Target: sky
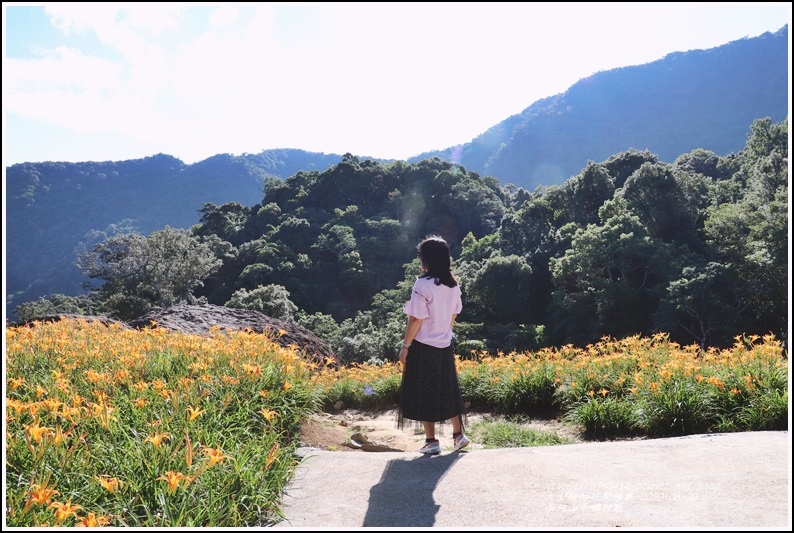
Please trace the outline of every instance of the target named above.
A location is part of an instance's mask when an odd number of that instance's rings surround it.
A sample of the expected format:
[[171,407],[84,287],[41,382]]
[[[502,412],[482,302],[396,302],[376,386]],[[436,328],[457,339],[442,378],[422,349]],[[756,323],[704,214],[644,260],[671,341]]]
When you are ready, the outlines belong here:
[[670,53],[712,48],[791,25],[790,2],[605,2],[601,3],[489,2],[432,3],[422,2],[112,3],[61,3],[39,4],[3,2],[3,168],[21,162],[64,161],[68,162],[129,160],[165,153],[190,164],[221,153],[241,154],[281,148],[399,160],[465,143],[540,99],[562,93],[578,81],[600,71],[657,61]]

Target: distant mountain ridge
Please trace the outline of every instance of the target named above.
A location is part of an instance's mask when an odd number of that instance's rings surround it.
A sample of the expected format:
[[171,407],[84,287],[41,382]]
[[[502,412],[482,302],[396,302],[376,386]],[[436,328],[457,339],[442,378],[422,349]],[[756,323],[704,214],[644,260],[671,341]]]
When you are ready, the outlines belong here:
[[308,153],[301,150],[271,150],[255,155],[236,156],[220,154],[190,165],[168,155],[160,154],[136,160],[74,163],[50,162],[17,164],[6,169],[6,248],[7,312],[20,303],[53,293],[82,294],[81,275],[74,264],[77,249],[90,247],[116,232],[133,231],[144,235],[164,227],[187,228],[199,222],[202,203],[220,204],[235,201],[247,206],[255,204],[263,199],[264,181],[267,177],[285,178],[302,170],[324,170],[341,160],[341,156]]
[[412,162],[435,156],[462,164],[467,170],[496,177],[504,184],[511,183],[530,191],[541,185],[559,184],[580,171],[588,161],[604,161],[611,155],[631,148],[651,151],[666,163],[698,147],[722,156],[742,150],[753,119],[768,117],[779,123],[789,112],[788,74],[789,64],[788,25],[775,32],[738,40],[712,49],[672,53],[655,62],[600,72],[579,81],[564,93],[537,101],[519,114],[508,118],[468,143],[438,151],[425,152],[408,160]]
[[[435,156],[461,164],[467,169],[532,191],[539,185],[557,185],[581,171],[589,160],[600,161],[629,148],[647,149],[666,162],[700,147],[722,156],[742,149],[754,119],[768,117],[777,122],[788,116],[788,77],[789,61],[788,26],[779,31],[733,42],[715,49],[673,53],[653,63],[601,72],[577,82],[565,93],[545,98],[489,129],[469,143],[410,157],[411,163]],[[6,309],[52,293],[81,294],[81,274],[74,265],[76,248],[90,246],[115,232],[131,229],[144,235],[167,226],[186,228],[199,222],[202,204],[236,202],[249,207],[262,202],[265,179],[284,179],[302,171],[324,171],[342,161],[343,155],[306,152],[298,149],[280,149],[240,155],[220,154],[190,165],[164,153],[136,160],[79,163],[49,162],[16,164],[6,168]]]

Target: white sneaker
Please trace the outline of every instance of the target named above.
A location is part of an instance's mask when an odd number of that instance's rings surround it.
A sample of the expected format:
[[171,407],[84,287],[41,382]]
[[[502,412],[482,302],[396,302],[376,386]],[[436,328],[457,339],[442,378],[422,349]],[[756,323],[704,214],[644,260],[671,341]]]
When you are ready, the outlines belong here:
[[453,451],[458,451],[470,444],[470,440],[462,432],[454,441]]
[[420,450],[421,453],[426,454],[437,454],[441,452],[441,449],[439,441],[437,439],[430,442],[427,442]]

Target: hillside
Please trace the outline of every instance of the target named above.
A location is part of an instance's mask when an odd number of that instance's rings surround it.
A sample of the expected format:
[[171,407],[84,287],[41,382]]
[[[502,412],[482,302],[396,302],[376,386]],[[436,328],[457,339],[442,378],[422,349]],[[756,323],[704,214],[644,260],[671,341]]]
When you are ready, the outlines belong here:
[[[737,41],[713,49],[673,53],[653,63],[601,72],[580,81],[563,94],[547,97],[493,127],[466,145],[433,151],[411,158],[411,163],[435,156],[461,164],[469,171],[532,191],[538,186],[560,184],[586,167],[588,161],[602,161],[629,148],[647,149],[665,162],[699,147],[723,156],[743,148],[753,119],[767,117],[777,122],[788,116],[788,27],[774,33]],[[200,223],[204,206],[234,202],[250,208],[263,201],[266,180],[283,180],[302,171],[324,171],[341,162],[343,155],[312,153],[296,149],[280,149],[236,156],[224,153],[190,165],[164,153],[137,160],[74,163],[56,162],[29,162],[5,168],[6,258],[6,314],[19,304],[55,293],[82,295],[85,279],[74,264],[77,250],[89,248],[113,234],[133,231],[144,234],[166,227],[187,228]]]
[[537,101],[520,113],[501,122],[469,143],[418,155],[412,161],[434,156],[458,162],[470,170],[530,190],[542,185],[560,184],[586,166],[588,161],[604,161],[611,155],[630,149],[649,150],[665,162],[671,162],[679,155],[700,147],[723,156],[742,149],[749,132],[748,126],[756,118],[768,117],[777,122],[789,114],[788,71],[790,63],[787,26],[776,32],[739,40],[712,49],[673,53],[651,63],[600,72],[579,81],[564,93]]

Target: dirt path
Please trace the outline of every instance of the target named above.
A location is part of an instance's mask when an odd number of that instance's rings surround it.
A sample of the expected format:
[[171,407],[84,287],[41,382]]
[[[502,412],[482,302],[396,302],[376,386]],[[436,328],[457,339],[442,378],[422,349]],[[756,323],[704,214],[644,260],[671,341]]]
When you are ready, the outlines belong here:
[[[300,440],[304,446],[332,451],[418,451],[424,443],[424,435],[420,429],[408,424],[402,429],[397,428],[396,422],[397,414],[395,409],[380,411],[365,411],[353,409],[347,409],[332,413],[323,413],[312,416],[302,427]],[[578,432],[556,420],[528,420],[523,425],[533,429],[553,432],[562,437],[566,437],[575,442],[586,442]],[[468,427],[485,420],[505,420],[505,418],[490,414],[472,413],[468,415]],[[450,426],[447,424],[437,430],[437,435],[443,447],[451,447],[452,435]],[[475,448],[480,447],[475,441],[471,446]]]

